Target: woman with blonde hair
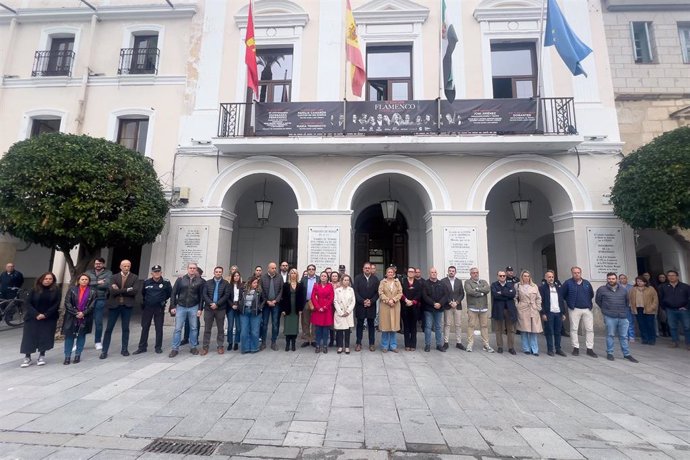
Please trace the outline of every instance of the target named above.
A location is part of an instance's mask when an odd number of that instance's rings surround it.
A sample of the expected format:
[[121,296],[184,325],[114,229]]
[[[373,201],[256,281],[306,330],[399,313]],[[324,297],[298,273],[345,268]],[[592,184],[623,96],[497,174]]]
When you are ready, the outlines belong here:
[[386,271],[386,277],[380,282],[379,289],[380,308],[379,313],[379,328],[382,333],[381,342],[381,348],[384,353],[390,349],[393,353],[398,353],[397,346],[397,333],[400,329],[400,324],[401,306],[400,301],[403,295],[402,286],[400,282],[395,276],[395,268],[389,267]]
[[306,300],[306,289],[299,279],[297,270],[293,268],[288,271],[287,280],[283,286],[279,306],[284,323],[283,328],[286,339],[285,351],[296,351],[296,338],[299,332],[300,319]]
[[538,356],[538,334],[543,331],[540,315],[542,299],[538,288],[532,279],[529,271],[523,270],[520,275],[519,282],[517,288],[517,297],[518,301],[517,305],[518,319],[517,328],[521,333],[522,348],[524,353],[530,355]]

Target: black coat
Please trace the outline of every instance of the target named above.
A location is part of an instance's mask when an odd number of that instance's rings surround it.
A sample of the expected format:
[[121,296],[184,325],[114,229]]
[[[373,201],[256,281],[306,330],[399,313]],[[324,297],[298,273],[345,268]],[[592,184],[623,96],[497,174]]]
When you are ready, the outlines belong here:
[[[362,274],[358,274],[353,281],[353,288],[355,295],[356,302],[355,305],[355,317],[359,319],[374,319],[376,316],[376,302],[379,298],[378,291],[380,281],[375,275],[371,275],[367,281],[366,277]],[[364,307],[364,299],[371,299],[371,307]]]
[[[90,289],[84,314],[84,320],[78,324],[76,316],[78,312],[79,294],[79,286],[72,286],[67,292],[64,303],[65,309],[65,313],[63,321],[62,330],[62,335],[77,335],[81,332],[87,334],[92,331],[93,315],[96,300],[98,293],[97,289]],[[80,332],[80,323],[82,327]]]
[[[542,314],[548,314],[551,310],[551,305],[550,289],[548,283],[543,282],[539,287],[540,294],[542,299]],[[567,310],[567,306],[563,297],[562,293],[562,289],[560,285],[555,283],[559,306],[561,314],[565,315]]]
[[[424,287],[422,291],[423,310],[432,312],[439,311],[443,311],[443,307],[447,304],[449,296],[449,289],[441,280],[433,281],[429,279],[424,282]],[[435,302],[441,304],[442,308],[437,310],[434,307]]]
[[[280,302],[279,301],[280,312],[286,315],[293,314],[290,298],[291,298],[291,288],[290,283],[285,282],[282,288],[282,294]],[[296,288],[295,310],[294,313],[297,314],[303,311],[306,301],[306,287],[299,281]]]
[[410,300],[416,303],[412,306],[417,309],[421,309],[422,301],[422,283],[418,280],[414,280],[412,285],[410,285],[407,278],[401,281],[403,296],[401,300],[401,304],[403,309],[410,308],[405,305],[404,300]]
[[[38,351],[46,351],[54,348],[54,339],[59,312],[59,308],[61,299],[61,291],[54,285],[52,289],[40,287],[40,291],[31,290],[25,304],[26,310],[23,334],[19,353],[28,354]],[[39,314],[43,314],[46,318],[42,320],[35,319]]]
[[[232,286],[225,279],[221,278],[219,287],[218,300],[217,304],[218,310],[223,310],[227,308],[230,299],[233,294]],[[210,306],[213,302],[213,296],[215,288],[215,279],[213,278],[206,281],[203,291],[203,308],[200,303],[199,309],[205,309],[210,310]]]
[[[136,274],[130,272],[126,277],[124,287],[122,283],[122,274],[121,272],[114,275],[111,279],[111,284],[109,287],[109,297],[107,305],[109,309],[114,309],[123,306],[131,309],[135,303],[137,293],[140,289],[138,282],[138,278]],[[112,288],[113,284],[117,286],[117,288]]]
[[[492,304],[491,319],[502,320],[507,319],[513,322],[517,321],[517,309],[515,303],[515,299],[517,292],[514,284],[507,282],[503,287],[497,280],[491,284]],[[507,310],[509,318],[505,318],[505,311]]]
[[463,284],[460,278],[455,277],[454,288],[451,287],[450,279],[446,277],[439,281],[444,284],[448,292],[448,298],[446,304],[443,305],[444,309],[450,309],[452,308],[450,304],[451,301],[456,301],[457,305],[456,310],[462,310],[462,305],[461,301],[464,299],[465,295]]

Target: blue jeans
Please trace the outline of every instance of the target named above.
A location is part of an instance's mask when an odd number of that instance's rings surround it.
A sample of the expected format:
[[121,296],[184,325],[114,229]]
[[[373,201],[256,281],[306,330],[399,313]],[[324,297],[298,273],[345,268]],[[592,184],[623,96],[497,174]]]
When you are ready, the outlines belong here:
[[666,310],[667,314],[668,322],[671,334],[671,338],[674,343],[679,343],[678,323],[682,323],[684,332],[686,345],[690,345],[690,310],[683,310],[667,308]]
[[607,348],[607,354],[613,354],[614,348],[614,339],[616,335],[618,335],[622,352],[624,356],[630,355],[628,344],[628,332],[629,324],[627,318],[615,318],[604,315],[604,318],[607,330],[606,344]]
[[316,347],[327,347],[330,339],[330,326],[315,326],[316,332]]
[[198,310],[198,306],[185,307],[179,305],[175,307],[176,311],[175,320],[175,326],[172,343],[172,350],[178,351],[179,349],[182,337],[182,331],[185,321],[189,321],[190,331],[190,342],[191,348],[196,348],[198,345],[198,338],[197,319],[196,315]]
[[[74,334],[66,334],[64,341],[64,354],[66,358],[71,357],[72,351],[73,345],[74,347],[75,338]],[[83,332],[76,337],[76,350],[75,355],[78,356],[82,354],[85,344],[86,338],[86,334]]]
[[263,344],[267,344],[266,343],[268,324],[269,318],[271,319],[272,327],[271,343],[276,341],[278,337],[279,333],[280,319],[280,309],[277,305],[274,307],[264,306],[262,315],[261,332],[261,339]]
[[634,342],[635,336],[635,328],[634,324],[635,324],[633,315],[632,310],[629,309],[627,313],[628,317],[627,317],[629,325],[628,330],[628,338],[633,340]]
[[102,344],[103,345],[102,352],[107,354],[109,349],[112,334],[118,318],[121,317],[122,340],[121,351],[128,351],[129,327],[133,307],[117,306],[118,307],[108,309],[108,320]]
[[[520,334],[522,344],[522,348],[524,352],[530,352],[534,354],[539,354],[538,343],[538,335],[535,333],[522,331]],[[560,328],[559,330],[559,336],[560,334]]]
[[240,328],[241,332],[240,347],[240,351],[243,353],[254,353],[259,351],[259,344],[260,330],[262,318],[261,314],[255,315],[250,312],[240,314]]
[[425,339],[425,346],[431,344],[432,323],[435,331],[436,346],[443,346],[443,321],[444,313],[442,309],[432,311],[424,311],[425,323],[424,333]]
[[[227,328],[227,339],[229,345],[234,344],[240,343],[241,331],[241,312],[238,307],[237,311],[231,308],[233,307],[228,307],[227,312],[227,319],[228,323]],[[234,335],[233,332],[233,326],[234,328]]]
[[96,299],[94,303],[94,314],[95,332],[94,343],[100,343],[103,333],[103,314],[105,306],[106,299]]
[[391,350],[397,349],[397,332],[386,331],[381,333],[381,349],[386,350],[390,349]]
[[645,314],[643,309],[638,309],[637,318],[638,326],[640,330],[641,339],[643,344],[647,344],[654,345],[656,340],[655,315],[653,314]]
[[547,350],[550,352],[561,350],[561,339],[562,317],[562,313],[546,312],[547,321],[543,322],[544,332],[547,345]]

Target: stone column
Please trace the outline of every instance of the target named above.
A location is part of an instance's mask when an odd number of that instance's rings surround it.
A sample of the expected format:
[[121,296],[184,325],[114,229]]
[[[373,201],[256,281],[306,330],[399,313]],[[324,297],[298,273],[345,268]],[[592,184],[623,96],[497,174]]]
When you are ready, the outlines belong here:
[[236,215],[222,208],[183,208],[181,209],[172,209],[170,213],[169,236],[166,240],[165,260],[167,272],[171,277],[185,273],[185,267],[188,262],[196,262],[206,273],[210,273],[215,266],[219,265],[227,269],[230,263],[230,253],[232,240],[233,223]]
[[333,260],[328,264],[336,271],[339,264],[344,264],[348,273],[353,273],[353,268],[352,221],[351,223],[352,210],[307,210],[300,209],[296,210],[298,217],[298,254],[297,261],[298,271],[304,270],[309,263],[316,263],[318,273],[327,266],[315,260],[310,260],[310,246],[312,255],[318,243],[315,240],[316,231],[320,231],[329,238],[337,239],[338,243],[337,248],[332,248],[338,255],[337,260]]

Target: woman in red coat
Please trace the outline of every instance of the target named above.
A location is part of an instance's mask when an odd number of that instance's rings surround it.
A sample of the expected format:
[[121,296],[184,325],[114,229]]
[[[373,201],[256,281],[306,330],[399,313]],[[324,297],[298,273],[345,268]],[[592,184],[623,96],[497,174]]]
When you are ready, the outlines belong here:
[[311,301],[313,310],[311,314],[311,323],[315,326],[316,332],[316,353],[327,353],[330,328],[333,324],[334,315],[333,311],[334,293],[333,285],[329,281],[329,277],[327,272],[322,272],[320,276],[320,282],[314,285],[312,290]]

